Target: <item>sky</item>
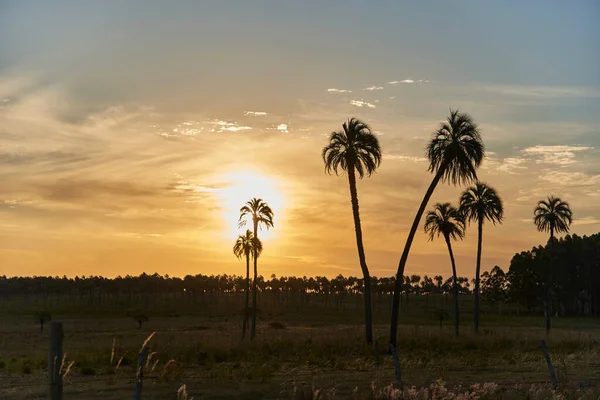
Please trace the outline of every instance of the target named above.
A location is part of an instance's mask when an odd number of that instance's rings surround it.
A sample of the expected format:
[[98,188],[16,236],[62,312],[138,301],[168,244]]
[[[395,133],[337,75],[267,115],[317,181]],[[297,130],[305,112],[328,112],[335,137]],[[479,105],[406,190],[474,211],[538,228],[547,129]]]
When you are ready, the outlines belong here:
[[[505,201],[505,222],[484,227],[482,271],[498,265],[507,271],[512,256],[548,240],[531,222],[536,201],[553,194],[569,202],[574,214],[572,232],[581,235],[600,232],[600,16],[597,0],[480,2],[475,0],[402,2],[396,1],[274,1],[218,0],[172,2],[115,0],[99,2],[0,1],[0,275],[111,276],[157,272],[175,277],[190,274],[244,274],[245,264],[232,254],[239,208],[252,197],[262,197],[275,210],[274,229],[258,232],[265,245],[258,273],[305,276],[360,275],[347,177],[325,175],[321,154],[330,133],[352,116],[367,122],[380,141],[384,158],[376,174],[357,183],[367,262],[373,276],[394,275],[412,220],[432,178],[423,152],[432,133],[453,108],[469,113],[480,126],[488,156],[479,171],[480,180],[496,188]],[[419,229],[404,273],[450,276],[451,269],[443,239],[430,242]],[[477,234],[471,225],[464,241],[454,244],[458,274],[474,276]],[[456,202],[464,188],[441,184],[429,203]]]

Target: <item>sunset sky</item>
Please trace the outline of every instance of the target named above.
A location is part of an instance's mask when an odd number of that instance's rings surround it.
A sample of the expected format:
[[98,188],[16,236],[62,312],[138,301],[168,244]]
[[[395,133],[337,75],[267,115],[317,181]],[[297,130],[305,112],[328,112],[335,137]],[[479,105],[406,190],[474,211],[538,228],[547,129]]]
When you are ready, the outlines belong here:
[[[258,270],[262,275],[360,275],[347,178],[325,175],[320,152],[329,134],[351,116],[363,119],[379,137],[384,157],[378,173],[357,183],[368,265],[375,276],[393,276],[412,220],[430,180],[424,150],[432,132],[452,107],[470,113],[479,125],[489,154],[479,173],[481,180],[496,188],[505,201],[505,223],[484,228],[483,271],[498,265],[506,270],[513,254],[547,241],[532,224],[532,212],[537,200],[553,194],[569,202],[575,215],[571,231],[580,235],[600,232],[600,5],[596,0],[554,1],[311,1],[111,1],[1,1],[0,9],[0,275],[119,275],[157,272],[170,275],[231,273],[242,274],[246,266],[232,255],[239,208],[251,197],[263,197],[275,210],[275,229],[262,235],[265,249]],[[442,240],[429,242],[422,230],[417,234],[405,273],[450,276],[449,256]],[[463,243],[456,244],[458,274],[474,275],[477,231],[471,226]],[[430,202],[457,201],[463,188],[440,185]]]

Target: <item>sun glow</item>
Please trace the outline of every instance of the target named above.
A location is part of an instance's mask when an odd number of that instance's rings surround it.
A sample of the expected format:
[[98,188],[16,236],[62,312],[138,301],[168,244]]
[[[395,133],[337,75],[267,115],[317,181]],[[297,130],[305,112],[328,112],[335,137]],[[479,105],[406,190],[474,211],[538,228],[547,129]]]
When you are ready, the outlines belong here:
[[271,208],[274,213],[274,227],[269,230],[262,229],[259,233],[259,237],[263,240],[269,240],[277,235],[278,226],[284,207],[284,197],[280,182],[275,179],[259,173],[251,172],[232,172],[224,175],[222,179],[227,184],[218,191],[217,195],[220,200],[226,225],[226,230],[225,234],[230,238],[235,238],[238,234],[242,233],[247,229],[252,229],[251,219],[247,221],[246,226],[242,227],[238,227],[239,212],[241,207],[249,200],[254,197],[263,199]]

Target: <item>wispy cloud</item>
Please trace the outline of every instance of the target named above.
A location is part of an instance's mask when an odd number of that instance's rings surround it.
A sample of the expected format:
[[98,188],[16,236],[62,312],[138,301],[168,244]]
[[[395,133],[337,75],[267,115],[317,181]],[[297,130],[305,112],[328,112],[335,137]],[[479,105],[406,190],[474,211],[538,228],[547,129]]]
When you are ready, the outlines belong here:
[[374,91],[383,90],[384,88],[380,86],[369,86],[371,87],[367,87],[362,90],[370,91]]
[[591,225],[600,224],[600,219],[590,216],[586,216],[588,217],[580,217],[574,218],[573,223],[575,225]]
[[577,152],[582,152],[592,150],[594,147],[584,146],[572,146],[564,145],[548,146],[538,145],[521,150],[523,154],[537,158],[536,163],[544,163],[562,165],[566,165],[575,163],[575,157]]
[[341,89],[334,88],[330,88],[326,90],[328,91],[326,92],[333,93],[352,93],[352,91],[351,90]]
[[383,159],[388,159],[404,161],[417,162],[419,163],[428,161],[428,159],[424,157],[411,156],[402,154],[388,153],[387,153],[383,155]]
[[509,96],[537,98],[600,98],[600,90],[590,87],[575,87],[543,86],[521,85],[487,85],[483,88],[487,91]]
[[216,126],[210,130],[212,131],[210,132],[225,132],[223,131],[235,132],[247,130],[251,130],[252,128],[248,126],[241,126],[236,123],[224,121],[222,120],[217,120],[212,123]]
[[267,112],[257,111],[246,111],[245,110],[244,115],[249,116],[267,116],[268,114]]
[[277,130],[281,132],[287,133],[288,131],[288,125],[283,123],[282,123],[277,126]]
[[377,107],[373,104],[365,101],[352,100],[351,102],[350,100],[350,104],[357,107],[363,107],[365,106],[369,108],[375,108]]
[[539,178],[552,184],[558,186],[591,186],[600,184],[600,175],[588,175],[581,172],[571,172],[553,171],[549,172],[539,176]]
[[522,170],[527,168],[523,165],[526,160],[522,158],[514,157],[510,157],[504,159],[496,168],[497,170],[508,173],[513,174],[517,173],[517,171]]

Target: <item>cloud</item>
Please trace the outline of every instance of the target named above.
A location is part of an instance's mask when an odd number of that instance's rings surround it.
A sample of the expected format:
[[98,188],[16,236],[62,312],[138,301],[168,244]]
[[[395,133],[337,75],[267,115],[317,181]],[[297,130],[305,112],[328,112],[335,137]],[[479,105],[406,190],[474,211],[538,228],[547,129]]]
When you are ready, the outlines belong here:
[[423,162],[427,162],[428,160],[427,158],[423,157],[410,156],[402,154],[389,153],[385,153],[383,156],[384,159],[390,159],[404,161],[416,162],[418,163]]
[[575,163],[575,152],[581,152],[588,151],[593,149],[593,147],[583,146],[572,146],[564,145],[548,146],[539,145],[531,147],[522,150],[522,153],[528,156],[542,158],[536,160],[536,163],[544,163],[562,165],[566,165]]
[[580,217],[574,218],[573,223],[575,225],[591,225],[600,224],[600,219],[590,216],[586,217]]
[[277,130],[281,132],[287,133],[288,131],[288,125],[283,123],[282,123],[277,126]]
[[600,175],[589,175],[579,172],[569,172],[555,171],[551,171],[543,175],[540,175],[539,178],[554,185],[559,186],[591,186],[600,184]]
[[362,101],[361,101],[354,100],[350,101],[350,104],[357,107],[363,107],[365,106],[369,108],[375,108],[377,107],[373,104],[368,102]]
[[508,96],[538,98],[600,98],[600,90],[590,87],[572,87],[544,86],[522,85],[485,85],[484,90]]
[[387,83],[390,85],[395,85],[399,83],[399,81],[391,81]]
[[362,90],[371,91],[383,90],[384,88],[380,86],[369,86],[371,87],[367,87]]
[[249,116],[267,116],[268,114],[267,112],[257,111],[246,111],[245,110],[244,115]]
[[526,160],[522,158],[514,157],[510,157],[504,159],[502,163],[495,168],[500,171],[509,173],[514,174],[519,170],[525,169],[527,168],[523,165]]
[[236,123],[229,122],[221,120],[217,120],[212,123],[216,126],[215,127],[211,129],[211,132],[223,132],[225,131],[234,132],[246,130],[251,130],[252,128],[248,126],[241,126]]
[[351,90],[341,89],[334,88],[330,88],[326,90],[328,91],[326,92],[333,93],[352,93],[352,91]]

